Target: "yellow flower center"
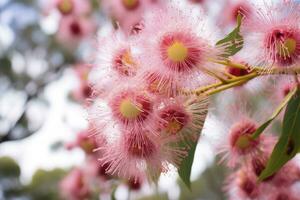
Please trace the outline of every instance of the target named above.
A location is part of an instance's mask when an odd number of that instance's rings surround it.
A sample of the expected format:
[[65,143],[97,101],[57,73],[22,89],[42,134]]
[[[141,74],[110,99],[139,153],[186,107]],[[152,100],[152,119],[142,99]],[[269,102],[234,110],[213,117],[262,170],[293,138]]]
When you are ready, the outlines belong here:
[[166,130],[167,133],[174,134],[178,133],[182,128],[182,124],[177,121],[177,120],[174,119],[168,123],[165,130]]
[[134,104],[128,99],[125,99],[121,102],[120,107],[120,112],[123,116],[124,117],[128,119],[132,119],[136,118],[140,115],[142,111],[141,110],[138,106]]
[[70,0],[61,0],[59,4],[58,5],[58,9],[63,13],[70,13],[72,11],[73,7],[72,1]]
[[135,75],[136,69],[137,71],[138,66],[133,58],[130,50],[122,50],[117,56],[114,61],[115,61],[115,66],[114,66],[116,71],[121,75],[126,76],[131,76]]
[[83,150],[87,153],[92,153],[94,149],[94,146],[91,141],[82,141],[80,145]]
[[128,9],[133,9],[138,5],[139,1],[140,0],[123,0],[123,5]]
[[278,52],[280,56],[288,56],[294,53],[296,49],[297,45],[297,43],[295,39],[289,38],[285,40],[284,43],[277,46],[277,52]]
[[131,55],[130,51],[126,51],[122,56],[122,57],[121,59],[123,64],[127,66],[136,66],[136,62],[135,64],[133,57]]
[[185,60],[187,58],[188,54],[188,50],[183,43],[175,41],[172,45],[168,47],[167,51],[168,55],[168,58],[175,62],[181,62]]
[[236,142],[236,146],[241,149],[245,149],[249,147],[250,145],[251,139],[250,137],[246,135],[243,135],[239,137]]

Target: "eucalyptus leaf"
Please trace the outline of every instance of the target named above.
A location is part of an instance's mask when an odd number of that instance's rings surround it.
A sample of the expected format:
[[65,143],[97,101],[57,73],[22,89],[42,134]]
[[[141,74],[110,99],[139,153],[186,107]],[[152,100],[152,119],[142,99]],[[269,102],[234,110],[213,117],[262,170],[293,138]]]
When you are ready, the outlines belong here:
[[203,107],[201,108],[196,108],[202,110],[203,108],[203,112],[198,114],[203,116],[204,121],[198,121],[194,123],[198,123],[199,127],[201,127],[200,131],[199,129],[198,132],[198,139],[194,141],[191,141],[187,146],[186,142],[182,141],[179,145],[180,147],[189,149],[188,150],[187,155],[181,162],[181,163],[178,169],[178,173],[180,177],[185,184],[190,190],[191,188],[191,183],[190,179],[191,171],[194,159],[195,152],[198,142],[198,140],[202,131],[203,124],[204,124],[206,116],[207,116],[207,111],[208,105],[207,100],[205,97],[204,99],[200,99],[200,101],[203,101]]
[[114,187],[111,194],[111,200],[116,200],[116,196],[114,195],[116,195],[116,191],[117,187]]
[[300,118],[300,89],[298,88],[296,92],[289,102],[286,109],[283,122],[282,132],[280,137],[277,143],[265,168],[262,172],[259,178],[261,181],[271,176],[277,172],[284,165],[290,160],[299,152],[300,146],[300,122],[299,124]]
[[219,56],[226,58],[227,58],[234,55],[242,49],[244,43],[242,35],[240,33],[240,29],[242,21],[242,15],[240,14],[238,14],[237,19],[237,27],[224,38],[216,43],[216,45],[224,48],[225,50],[225,52]]
[[284,99],[274,112],[270,118],[264,123],[260,126],[252,136],[253,139],[256,139],[269,125],[281,112],[288,103],[293,96],[294,96],[297,91],[297,88],[294,88],[293,90],[289,92],[289,93]]
[[190,190],[191,188],[191,183],[190,178],[192,166],[194,158],[195,151],[197,146],[197,142],[193,142],[193,143],[190,147],[188,154],[181,163],[181,165],[178,171],[179,175],[182,180]]

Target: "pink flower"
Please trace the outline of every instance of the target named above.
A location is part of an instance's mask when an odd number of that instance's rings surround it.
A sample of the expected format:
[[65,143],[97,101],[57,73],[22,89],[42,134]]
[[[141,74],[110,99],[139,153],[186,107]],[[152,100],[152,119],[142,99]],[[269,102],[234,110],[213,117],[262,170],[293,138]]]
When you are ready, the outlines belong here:
[[300,60],[300,29],[299,25],[300,13],[300,6],[292,2],[286,3],[281,2],[277,4],[273,3],[267,4],[265,2],[264,7],[258,6],[255,10],[256,12],[245,20],[242,27],[242,34],[244,37],[244,47],[243,52],[249,54],[245,56],[250,61],[252,65],[262,64],[268,67],[290,67],[299,64]]
[[47,14],[49,11],[58,10],[61,14],[62,15],[85,15],[91,12],[91,6],[89,1],[85,0],[53,0],[46,6]]
[[258,126],[257,123],[247,118],[245,118],[235,123],[231,128],[230,128],[226,145],[225,143],[220,149],[220,153],[225,153],[221,161],[228,159],[228,163],[227,163],[229,167],[235,167],[238,163],[243,165],[243,162],[251,162],[252,159],[256,157],[260,157],[260,153],[265,151],[267,149],[272,148],[275,143],[274,137],[270,135],[261,135],[255,139],[252,138],[253,133],[257,130]]
[[295,88],[297,84],[294,77],[275,77],[274,80],[275,84],[270,83],[268,89],[269,87],[268,95],[270,98],[274,103],[274,104],[279,105],[288,94]]
[[136,74],[140,66],[137,62],[136,55],[137,50],[132,43],[132,38],[126,38],[123,33],[119,29],[106,37],[100,38],[98,42],[98,49],[97,54],[95,60],[95,66],[92,72],[92,77],[95,83],[94,85],[94,89],[98,93],[104,96],[111,90],[114,85],[124,81],[125,82],[134,77]]
[[[184,139],[187,144],[191,140],[198,139],[197,134],[201,131],[207,110],[207,102],[205,98],[194,98],[186,99],[182,96],[175,99],[166,99],[158,98],[148,92],[142,85],[134,79],[119,86],[115,86],[108,96],[105,97],[101,100],[96,98],[92,107],[90,107],[89,119],[95,122],[96,129],[94,135],[99,134],[106,138],[107,144],[103,147],[99,147],[98,150],[103,151],[103,155],[99,159],[103,166],[107,166],[107,173],[127,178],[136,178],[148,176],[150,180],[155,180],[163,172],[168,172],[170,165],[178,166],[184,156],[186,156],[186,147],[179,147],[177,144]],[[166,134],[166,131],[170,131],[170,134]]]
[[262,199],[263,193],[264,184],[262,183],[257,182],[257,177],[250,171],[245,167],[238,169],[237,171],[233,173],[226,179],[224,189],[228,195],[230,200],[243,200]]
[[76,101],[81,102],[86,102],[87,99],[92,97],[92,89],[88,79],[90,71],[91,71],[91,66],[89,65],[80,64],[76,65],[74,70],[78,79],[79,83],[79,87],[75,88],[72,92],[72,95]]
[[222,8],[218,17],[218,23],[222,28],[235,26],[237,22],[237,18],[238,14],[240,14],[245,17],[247,17],[251,16],[254,11],[254,9],[250,3],[246,1],[240,0],[226,0],[222,6]]
[[107,171],[108,165],[103,165],[100,161],[99,163],[98,157],[94,155],[87,156],[86,161],[86,162],[83,169],[86,175],[86,176],[90,182],[99,183],[103,184],[108,180],[112,178],[106,171]]
[[267,199],[274,200],[298,200],[300,199],[297,193],[290,188],[282,187],[278,187],[280,188],[274,188],[273,190],[269,191],[267,195]]
[[95,99],[95,103],[90,109],[89,119],[97,123],[102,123],[103,126],[108,126],[110,121],[110,124],[115,125],[114,129],[123,128],[130,130],[135,129],[146,128],[152,133],[156,134],[156,126],[157,118],[154,112],[153,108],[157,101],[153,96],[145,91],[141,84],[135,80],[127,83],[121,83],[124,85],[116,85],[109,94],[101,100],[99,98]]
[[[271,179],[270,185],[271,184],[275,187],[279,188],[281,187],[285,188],[290,187],[296,183],[300,180],[300,168],[298,163],[294,160],[294,159],[290,161],[285,165],[269,179]],[[267,181],[269,180],[268,178]]]
[[197,141],[199,137],[199,132],[201,132],[206,116],[207,112],[208,102],[204,100],[200,100],[195,97],[187,97],[179,96],[173,99],[163,99],[162,102],[157,109],[159,118],[158,126],[160,131],[162,135],[179,137],[180,141],[184,141],[187,144]]
[[74,141],[67,144],[68,149],[79,148],[80,148],[85,152],[87,156],[94,156],[99,157],[104,152],[99,151],[95,152],[98,148],[103,146],[106,145],[107,141],[105,139],[100,133],[101,133],[101,129],[98,129],[100,128],[96,126],[94,122],[90,121],[88,128],[85,130],[78,132]]
[[[181,10],[174,6],[170,5],[165,9],[157,9],[145,17],[144,24],[145,27],[138,36],[137,44],[141,46],[140,62],[141,66],[141,79],[145,80],[150,79],[156,83],[158,91],[167,91],[168,94],[172,94],[177,93],[178,87],[197,87],[205,82],[211,82],[212,80],[207,78],[201,71],[201,68],[208,67],[208,60],[216,58],[218,54],[218,50],[214,48],[210,42],[205,39],[212,37],[206,37],[205,30],[202,30],[203,20],[198,14],[196,17],[191,16],[189,10]],[[213,66],[210,62],[209,67]]]
[[96,149],[97,147],[97,143],[96,138],[92,136],[90,132],[86,131],[84,131],[77,134],[76,143],[84,152],[88,154],[92,154],[95,148]]
[[107,172],[114,175],[115,174],[119,176],[136,180],[142,177],[146,176],[153,181],[159,177],[160,173],[167,172],[170,168],[169,163],[178,166],[183,158],[186,156],[186,152],[184,148],[173,146],[177,141],[173,138],[162,137],[158,135],[153,135],[144,129],[134,130],[134,129],[129,131],[123,130],[119,138],[114,142],[105,146],[105,156],[99,159],[101,162],[109,164]]
[[59,40],[61,44],[65,45],[65,47],[69,48],[73,48],[77,46],[83,39],[89,39],[94,31],[95,27],[93,21],[89,18],[73,16],[66,16],[61,19],[59,29],[57,35],[57,39]]
[[164,1],[158,0],[159,1],[147,0],[104,0],[103,2],[102,0],[102,5],[107,13],[115,20],[117,21],[123,31],[127,34],[129,34],[133,32],[136,26],[136,25],[140,24],[143,16],[145,12],[151,10],[160,6],[162,6],[163,2]]
[[64,178],[60,184],[60,189],[62,196],[68,200],[80,200],[84,199],[89,198],[90,194],[90,192],[82,170],[78,168],[75,168]]

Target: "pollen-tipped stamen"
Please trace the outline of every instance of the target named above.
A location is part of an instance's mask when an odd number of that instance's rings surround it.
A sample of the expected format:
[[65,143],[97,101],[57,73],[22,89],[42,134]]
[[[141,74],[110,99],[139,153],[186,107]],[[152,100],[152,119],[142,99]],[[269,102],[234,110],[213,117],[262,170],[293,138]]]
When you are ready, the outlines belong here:
[[237,140],[235,144],[237,148],[238,147],[240,149],[246,149],[251,145],[251,141],[254,140],[248,135],[241,135]]
[[297,46],[297,44],[296,40],[292,38],[289,38],[287,39],[281,44],[277,46],[277,51],[279,55],[279,56],[284,57],[288,56],[288,57],[293,54],[296,50]]
[[183,126],[180,122],[175,119],[174,119],[167,124],[165,129],[167,133],[174,134],[178,133],[183,127]]
[[132,10],[138,7],[139,3],[139,0],[122,0],[122,2],[125,8],[129,10]]
[[70,0],[61,0],[57,5],[58,10],[63,14],[68,14],[72,12],[73,8],[73,2]]
[[115,58],[114,63],[114,68],[120,75],[127,76],[132,76],[136,74],[136,70],[137,66],[135,61],[131,54],[130,50],[126,49],[121,51],[120,52]]
[[171,45],[169,46],[167,50],[169,59],[170,59],[175,62],[184,62],[188,55],[188,49],[182,42],[178,42],[176,41]]
[[137,118],[141,113],[142,112],[140,108],[129,100],[130,99],[125,99],[121,102],[120,107],[120,112],[123,116],[124,118],[131,119]]

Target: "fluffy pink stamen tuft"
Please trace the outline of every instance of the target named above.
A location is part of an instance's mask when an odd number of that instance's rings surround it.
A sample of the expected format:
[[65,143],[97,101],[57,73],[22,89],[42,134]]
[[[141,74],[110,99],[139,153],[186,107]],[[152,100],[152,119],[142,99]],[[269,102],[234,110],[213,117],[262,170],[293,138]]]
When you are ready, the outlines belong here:
[[251,136],[256,130],[257,129],[257,125],[253,122],[249,121],[243,121],[236,124],[231,128],[230,133],[230,142],[231,148],[235,149],[237,151],[241,154],[246,154],[250,152],[254,149],[256,148],[260,141],[252,139]]
[[235,23],[236,23],[237,18],[238,14],[240,14],[245,17],[246,17],[251,14],[252,10],[252,9],[249,5],[248,3],[240,2],[239,3],[235,5],[232,9],[232,22]]
[[242,193],[244,193],[245,196],[252,198],[256,198],[258,196],[257,185],[256,180],[246,175],[241,175],[244,177],[241,177],[240,181],[238,186]]
[[150,134],[146,132],[138,133],[132,132],[128,132],[125,136],[124,148],[125,148],[129,155],[142,159],[146,159],[149,158],[154,155],[154,154],[157,150],[157,148],[153,141],[147,136],[147,134],[150,135]]
[[179,89],[172,77],[164,76],[158,72],[147,72],[143,77],[143,79],[145,82],[148,93],[149,92],[156,95],[168,96],[170,97],[175,95]]
[[136,73],[136,68],[137,66],[131,54],[130,50],[124,49],[123,49],[115,56],[113,68],[121,75],[124,76],[130,76],[130,77],[135,75]]
[[176,134],[184,128],[188,123],[189,117],[184,110],[180,107],[169,106],[160,111],[160,118],[162,119],[161,126],[162,130],[169,134]]
[[179,32],[175,33],[169,33],[164,36],[161,42],[160,48],[161,56],[163,60],[166,67],[173,71],[177,72],[181,72],[185,73],[190,71],[197,67],[197,64],[201,62],[202,57],[202,50],[198,40],[196,37],[190,34]]
[[113,116],[119,121],[125,125],[129,125],[127,124],[142,122],[147,119],[148,116],[151,111],[152,113],[152,106],[153,106],[150,100],[145,94],[132,91],[123,91],[115,97],[114,98],[110,103],[111,109],[112,107]]
[[282,26],[280,27],[276,27],[272,29],[266,34],[265,41],[264,43],[266,48],[267,54],[271,60],[275,63],[277,63],[283,66],[288,66],[296,63],[300,58],[300,30],[290,28],[286,26]]

